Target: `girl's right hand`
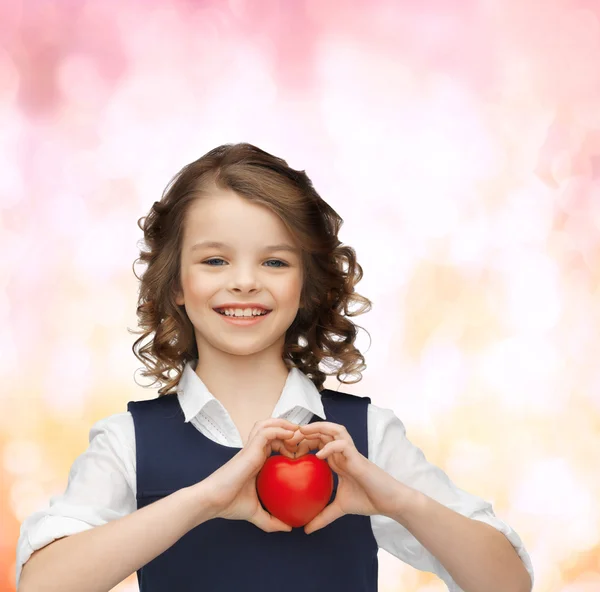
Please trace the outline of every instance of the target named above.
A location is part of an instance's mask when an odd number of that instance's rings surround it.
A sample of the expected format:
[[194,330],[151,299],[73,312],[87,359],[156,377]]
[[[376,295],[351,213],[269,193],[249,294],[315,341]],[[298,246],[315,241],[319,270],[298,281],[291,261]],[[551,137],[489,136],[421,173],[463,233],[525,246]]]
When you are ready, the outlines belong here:
[[233,520],[247,520],[266,532],[291,531],[291,527],[268,513],[262,507],[256,491],[256,476],[274,450],[290,458],[295,454],[285,444],[286,440],[293,438],[299,426],[281,418],[271,418],[256,423],[249,435],[247,443],[233,458],[201,482],[207,489],[211,505],[214,510],[214,518],[223,518]]

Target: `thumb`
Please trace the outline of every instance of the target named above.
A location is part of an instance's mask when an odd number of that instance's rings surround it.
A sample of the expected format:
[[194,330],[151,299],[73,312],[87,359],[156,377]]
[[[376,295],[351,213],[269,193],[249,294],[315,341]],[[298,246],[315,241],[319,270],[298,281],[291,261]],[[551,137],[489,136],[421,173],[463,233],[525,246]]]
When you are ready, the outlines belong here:
[[285,456],[291,459],[295,458],[294,451],[295,453],[295,448],[291,449],[287,447],[286,443],[280,440],[274,440],[271,444],[271,449],[273,452],[277,452],[284,456]]
[[281,531],[290,532],[293,528],[270,514],[260,507],[252,518],[251,522],[257,526],[257,527],[266,532],[276,532]]
[[339,518],[344,515],[335,499],[331,504],[330,504],[312,520],[307,524],[306,524],[304,529],[306,534],[310,534],[325,527]]

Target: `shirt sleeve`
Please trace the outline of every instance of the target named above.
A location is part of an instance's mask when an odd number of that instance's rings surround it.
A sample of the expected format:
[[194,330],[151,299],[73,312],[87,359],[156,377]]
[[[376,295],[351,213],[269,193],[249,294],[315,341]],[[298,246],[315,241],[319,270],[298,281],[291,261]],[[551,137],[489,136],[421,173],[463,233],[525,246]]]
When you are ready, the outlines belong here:
[[135,474],[135,441],[133,419],[129,411],[110,416],[95,423],[89,431],[89,447],[72,463],[65,492],[51,497],[48,507],[35,512],[26,518],[21,526],[16,555],[16,583],[18,587],[23,566],[33,553],[57,539],[82,532],[133,512],[137,508]]
[[[398,480],[434,499],[449,508],[467,517],[487,523],[503,533],[513,546],[527,569],[533,583],[534,575],[531,559],[518,534],[507,524],[496,517],[491,504],[483,499],[457,487],[443,470],[427,460],[422,450],[410,442],[406,435],[405,426],[392,410],[369,405],[368,420],[369,459]],[[402,525],[388,517],[377,515],[371,517],[373,532],[379,547],[419,570],[434,573],[445,582],[450,592],[463,592],[437,558],[431,553]]]

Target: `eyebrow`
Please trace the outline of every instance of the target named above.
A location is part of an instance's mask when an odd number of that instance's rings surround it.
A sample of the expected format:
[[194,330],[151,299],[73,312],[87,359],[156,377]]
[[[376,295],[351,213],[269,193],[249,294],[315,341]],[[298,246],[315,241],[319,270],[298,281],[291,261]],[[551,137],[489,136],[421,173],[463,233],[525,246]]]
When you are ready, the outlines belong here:
[[[192,246],[191,249],[192,252],[203,248],[209,248],[224,249],[231,248],[227,244],[217,241],[203,241]],[[265,247],[264,251],[272,252],[277,251],[287,251],[293,253],[297,253],[298,249],[290,244],[284,243],[279,244],[271,245]]]

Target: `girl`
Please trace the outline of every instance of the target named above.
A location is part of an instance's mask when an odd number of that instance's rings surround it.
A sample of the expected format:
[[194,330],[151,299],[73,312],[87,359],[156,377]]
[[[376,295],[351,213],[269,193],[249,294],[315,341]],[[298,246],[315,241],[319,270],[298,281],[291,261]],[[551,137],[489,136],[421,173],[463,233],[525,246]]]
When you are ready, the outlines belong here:
[[[354,375],[360,380],[365,360],[354,344],[357,326],[348,318],[370,310],[371,302],[353,290],[363,273],[352,249],[337,240],[342,219],[318,194],[304,171],[292,170],[285,161],[248,144],[222,145],[182,169],[141,224],[147,248],[139,257],[148,266],[140,282],[138,315],[142,336],[134,343],[134,352],[160,387],[158,398],[128,403],[128,411],[100,420],[91,428],[89,448],[73,463],[66,492],[24,521],[18,545],[17,574],[18,590],[107,591],[136,571],[141,592],[266,590],[363,592],[377,590],[379,547],[416,568],[438,574],[451,590],[525,592],[532,588],[532,563],[516,531],[496,517],[489,503],[458,488],[406,438],[404,425],[391,410],[372,405],[370,399],[322,388],[326,375]],[[293,528],[268,513],[257,497],[256,476],[270,454],[300,457],[308,452],[326,460],[334,473],[334,491],[327,507],[304,527]],[[320,362],[335,361],[325,373]],[[348,309],[357,302],[363,306],[353,313]]]

